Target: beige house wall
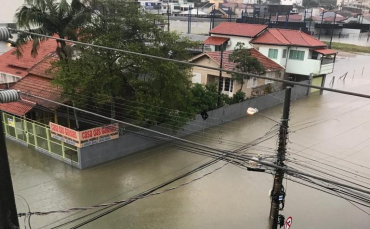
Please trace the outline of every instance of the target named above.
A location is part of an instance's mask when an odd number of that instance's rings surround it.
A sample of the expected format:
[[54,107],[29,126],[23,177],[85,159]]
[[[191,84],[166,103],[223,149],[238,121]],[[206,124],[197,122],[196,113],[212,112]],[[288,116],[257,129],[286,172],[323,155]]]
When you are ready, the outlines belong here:
[[[218,83],[219,71],[197,67],[194,67],[192,70],[193,75],[200,75],[200,83],[204,85],[215,82]],[[253,88],[265,85],[269,82],[264,79],[256,79],[256,84],[252,85],[248,85],[248,81],[252,81],[254,79],[252,78],[248,80],[245,78],[244,83],[242,90],[246,95],[246,97],[251,97],[251,95]],[[219,68],[220,66],[218,65],[211,59],[206,56],[204,56],[196,60],[192,61],[194,63],[211,67]],[[235,81],[233,83],[233,92],[224,92],[222,93],[227,94],[231,97],[240,89],[241,85]],[[274,72],[270,72],[263,75],[264,76],[268,75],[270,77],[278,78],[282,76],[279,70]],[[223,72],[221,77],[228,78],[232,78],[230,74]],[[271,83],[273,87],[278,85],[275,83]]]

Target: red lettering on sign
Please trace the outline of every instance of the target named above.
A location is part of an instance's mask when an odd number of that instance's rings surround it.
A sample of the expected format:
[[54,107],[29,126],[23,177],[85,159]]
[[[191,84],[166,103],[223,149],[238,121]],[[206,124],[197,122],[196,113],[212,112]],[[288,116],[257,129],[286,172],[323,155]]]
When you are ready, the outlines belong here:
[[93,133],[94,137],[100,136],[101,134],[101,129],[99,128],[97,128],[93,130]]

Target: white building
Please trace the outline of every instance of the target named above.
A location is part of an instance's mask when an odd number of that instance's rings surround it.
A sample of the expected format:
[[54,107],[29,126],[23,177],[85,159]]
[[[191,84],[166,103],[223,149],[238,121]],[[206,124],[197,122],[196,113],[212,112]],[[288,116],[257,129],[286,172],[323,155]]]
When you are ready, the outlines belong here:
[[252,24],[241,23],[227,22],[223,22],[217,26],[210,31],[210,38],[204,42],[205,46],[205,51],[218,51],[220,47],[219,41],[227,39],[228,41],[226,45],[226,50],[233,50],[238,42],[243,42],[246,48],[250,48],[252,47],[250,43],[251,40],[264,31],[267,27],[266,25]]
[[261,52],[261,53],[285,68],[285,73],[292,77],[295,81],[312,80],[313,84],[320,86],[324,83],[326,75],[333,72],[336,54],[338,52],[326,48],[326,44],[298,30],[274,29],[267,29],[259,36],[251,41],[254,47]]

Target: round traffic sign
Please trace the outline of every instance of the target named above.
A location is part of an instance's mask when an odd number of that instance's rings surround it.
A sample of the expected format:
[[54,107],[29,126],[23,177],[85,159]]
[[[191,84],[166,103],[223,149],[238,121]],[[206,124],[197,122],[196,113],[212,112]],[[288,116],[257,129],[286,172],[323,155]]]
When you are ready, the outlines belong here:
[[288,217],[284,225],[284,229],[289,229],[291,227],[292,223],[292,217]]

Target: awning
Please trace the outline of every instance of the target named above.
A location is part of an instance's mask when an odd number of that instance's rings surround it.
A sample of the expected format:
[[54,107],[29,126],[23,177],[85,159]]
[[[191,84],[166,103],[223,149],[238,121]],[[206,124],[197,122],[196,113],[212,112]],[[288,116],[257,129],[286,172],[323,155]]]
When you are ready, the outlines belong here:
[[21,101],[9,103],[6,103],[0,104],[0,110],[1,110],[8,113],[19,116],[23,116],[27,113],[34,107],[36,106],[36,103],[33,103],[25,100],[21,100]]
[[336,54],[338,52],[336,50],[328,49],[317,49],[319,50],[314,50],[317,52],[321,54],[326,55]]
[[203,43],[203,44],[208,45],[220,45],[224,43],[230,39],[225,37],[220,37],[212,36],[210,37],[208,37]]

